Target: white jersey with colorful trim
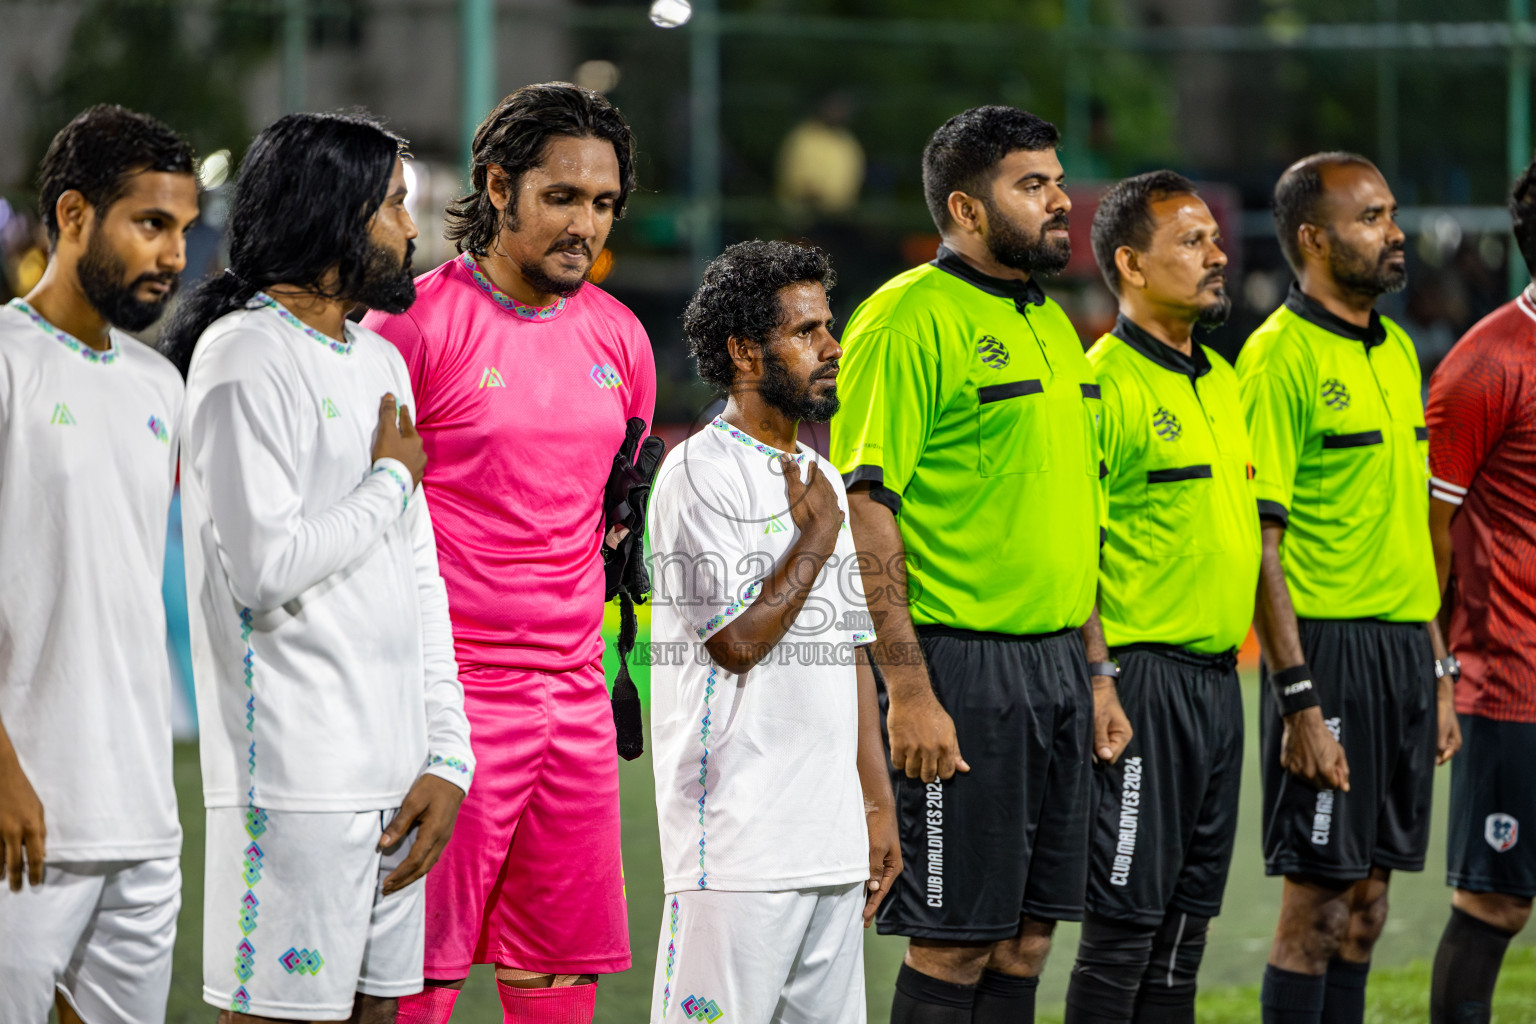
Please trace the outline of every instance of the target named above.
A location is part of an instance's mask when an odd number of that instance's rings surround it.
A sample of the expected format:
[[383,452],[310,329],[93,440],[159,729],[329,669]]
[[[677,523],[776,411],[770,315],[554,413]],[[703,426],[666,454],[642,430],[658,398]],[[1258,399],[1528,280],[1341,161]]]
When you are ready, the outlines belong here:
[[97,352],[56,328],[19,299],[0,309],[0,717],[45,811],[49,862],[128,861],[178,856],[182,842],[172,778],[171,683],[161,585],[168,512],[173,491],[183,390],[177,371],[162,356],[127,335],[113,330],[110,349]]
[[[854,647],[875,639],[863,597],[860,567],[847,522],[793,625],[778,645],[751,670],[738,676],[716,666],[703,643],[749,605],[800,534],[792,518],[778,452],[718,418],[666,456],[652,495],[647,531],[653,554],[651,709],[655,782],[666,892],[696,889],[771,891],[845,884],[866,879],[869,871],[864,803],[857,771],[858,712]],[[802,444],[796,453],[803,474],[816,463],[832,484],[846,516],[847,498],[837,471]]]
[[402,408],[414,405],[405,366],[396,349],[373,332],[348,324],[344,343],[315,332],[273,301],[259,294],[246,309],[223,316],[203,333],[190,366],[183,443],[183,528],[206,806],[297,811],[363,811],[396,807],[423,770],[467,789],[474,766],[426,496],[395,459],[371,460],[382,396],[393,392]]

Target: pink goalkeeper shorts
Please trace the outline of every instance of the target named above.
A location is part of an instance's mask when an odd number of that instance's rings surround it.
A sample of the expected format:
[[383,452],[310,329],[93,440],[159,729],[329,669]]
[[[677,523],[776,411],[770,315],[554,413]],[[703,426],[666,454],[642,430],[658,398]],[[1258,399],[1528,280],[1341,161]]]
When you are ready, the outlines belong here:
[[461,672],[476,764],[475,777],[443,855],[427,876],[425,977],[441,980],[466,978],[472,964],[487,963],[550,974],[599,974],[626,971],[631,965],[622,868],[618,768],[611,708],[600,663],[560,674],[489,666]]

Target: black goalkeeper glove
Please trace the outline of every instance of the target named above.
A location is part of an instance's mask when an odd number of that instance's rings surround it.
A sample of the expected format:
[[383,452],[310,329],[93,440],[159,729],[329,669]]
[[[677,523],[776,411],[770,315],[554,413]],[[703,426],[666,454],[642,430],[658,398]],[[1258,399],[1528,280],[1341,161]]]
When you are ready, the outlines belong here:
[[601,545],[605,566],[605,601],[619,596],[621,620],[617,649],[619,666],[611,697],[619,755],[630,761],[644,753],[639,694],[630,676],[626,660],[634,647],[637,632],[634,605],[648,599],[651,587],[643,556],[643,541],[650,490],[666,444],[656,436],[644,438],[645,422],[637,417],[627,420],[625,439],[613,461],[604,496],[604,537],[614,526],[622,526],[629,532],[613,549],[605,542]]

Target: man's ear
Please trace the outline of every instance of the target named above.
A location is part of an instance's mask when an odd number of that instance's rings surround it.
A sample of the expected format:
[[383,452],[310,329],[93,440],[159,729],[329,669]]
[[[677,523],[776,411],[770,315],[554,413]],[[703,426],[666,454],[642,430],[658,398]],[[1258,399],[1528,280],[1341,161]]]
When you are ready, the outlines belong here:
[[753,341],[732,335],[727,339],[727,349],[739,376],[744,374],[756,377],[761,375],[762,363],[762,346]]
[[1306,223],[1302,223],[1297,230],[1297,242],[1302,253],[1321,259],[1326,259],[1329,248],[1325,230],[1322,226]]
[[956,227],[967,232],[981,233],[986,227],[986,214],[982,203],[972,196],[964,192],[958,190],[951,192],[947,200],[947,207],[951,220]]
[[72,242],[78,242],[82,237],[87,226],[93,218],[94,209],[79,190],[69,189],[61,194],[55,204],[55,212],[60,240],[68,239]]
[[1128,286],[1135,288],[1145,287],[1146,279],[1140,268],[1140,254],[1128,245],[1122,245],[1115,250],[1114,260],[1122,288]]
[[510,177],[499,164],[488,164],[487,169],[486,192],[494,207],[499,211],[505,211],[512,200],[511,182]]

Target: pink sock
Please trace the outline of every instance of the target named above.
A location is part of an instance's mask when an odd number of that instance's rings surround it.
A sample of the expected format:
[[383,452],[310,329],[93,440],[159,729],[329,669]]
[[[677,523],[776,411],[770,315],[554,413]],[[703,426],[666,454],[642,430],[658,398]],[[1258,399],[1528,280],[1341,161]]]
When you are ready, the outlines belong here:
[[402,997],[398,1001],[396,1024],[446,1024],[450,1020],[455,1002],[459,994],[457,989],[429,984],[419,993]]
[[585,985],[561,986],[542,988],[520,988],[498,983],[497,987],[504,1010],[504,1024],[591,1024],[595,1008],[595,995],[597,986],[595,982]]

